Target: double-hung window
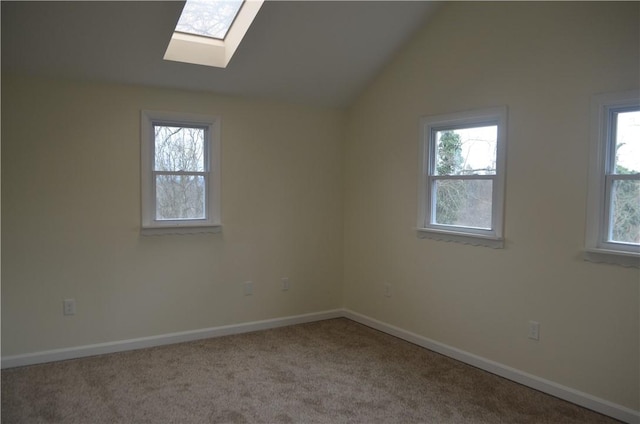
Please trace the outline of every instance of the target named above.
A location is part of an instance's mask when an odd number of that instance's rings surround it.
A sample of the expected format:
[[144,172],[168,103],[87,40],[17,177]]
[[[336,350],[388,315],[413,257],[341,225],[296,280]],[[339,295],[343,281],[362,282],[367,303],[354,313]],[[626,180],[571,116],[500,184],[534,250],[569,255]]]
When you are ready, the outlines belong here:
[[419,200],[418,221],[418,236],[499,248],[503,246],[503,221],[506,155],[506,127],[507,113],[506,106],[475,111],[425,117],[421,119]]
[[639,266],[640,260],[640,92],[633,91],[595,96],[592,101],[592,117],[590,163],[589,171],[586,239],[586,259]]
[[220,122],[219,117],[151,111],[142,111],[141,122],[141,146],[142,234],[212,232],[219,231],[220,227],[220,130]]

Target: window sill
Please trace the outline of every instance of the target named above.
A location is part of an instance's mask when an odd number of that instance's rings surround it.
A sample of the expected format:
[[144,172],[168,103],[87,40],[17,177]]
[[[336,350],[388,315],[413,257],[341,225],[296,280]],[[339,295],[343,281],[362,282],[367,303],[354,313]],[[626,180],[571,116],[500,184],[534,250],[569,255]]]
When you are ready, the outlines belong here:
[[633,252],[625,252],[601,249],[593,248],[587,248],[584,252],[584,260],[597,263],[605,263],[618,265],[626,267],[633,267],[640,268],[640,255]]
[[417,233],[418,238],[423,239],[430,239],[451,242],[455,242],[475,246],[479,246],[488,247],[496,249],[500,249],[504,248],[504,239],[500,238],[495,238],[477,234],[441,231],[432,229],[418,228]]
[[212,226],[183,226],[161,227],[146,227],[141,228],[141,236],[147,236],[172,235],[206,234],[213,233],[222,233],[222,225],[214,225]]

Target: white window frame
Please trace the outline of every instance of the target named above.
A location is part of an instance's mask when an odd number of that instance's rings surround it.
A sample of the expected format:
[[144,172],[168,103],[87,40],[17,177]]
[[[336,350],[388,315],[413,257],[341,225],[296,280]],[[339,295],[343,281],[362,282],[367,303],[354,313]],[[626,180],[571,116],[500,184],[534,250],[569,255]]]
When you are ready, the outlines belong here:
[[[496,107],[455,113],[422,117],[420,121],[420,132],[418,200],[418,215],[417,230],[419,238],[428,238],[496,248],[504,248],[503,232],[504,224],[504,210],[506,162],[507,106]],[[486,175],[460,178],[487,179],[493,180],[491,229],[487,229],[437,224],[433,222],[432,216],[435,205],[432,190],[435,179],[435,132],[451,129],[486,126],[487,125],[497,125],[497,144],[496,171],[495,175]]]
[[[220,196],[220,116],[213,116],[146,110],[142,110],[141,115],[141,231],[142,235],[175,234],[186,234],[221,231]],[[203,174],[205,178],[205,219],[160,220],[156,220],[155,175],[154,169],[155,157],[155,135],[154,128],[156,124],[175,126],[192,126],[205,127],[205,168]]]
[[611,188],[615,180],[624,179],[640,180],[640,174],[624,175],[617,175],[613,173],[615,158],[615,137],[612,119],[615,113],[627,110],[640,108],[640,90],[631,90],[623,92],[602,94],[594,96],[591,103],[591,133],[589,159],[586,230],[585,245],[585,259],[596,262],[605,262],[618,264],[626,266],[640,266],[640,247],[632,244],[613,242],[609,241],[609,229],[610,200]]

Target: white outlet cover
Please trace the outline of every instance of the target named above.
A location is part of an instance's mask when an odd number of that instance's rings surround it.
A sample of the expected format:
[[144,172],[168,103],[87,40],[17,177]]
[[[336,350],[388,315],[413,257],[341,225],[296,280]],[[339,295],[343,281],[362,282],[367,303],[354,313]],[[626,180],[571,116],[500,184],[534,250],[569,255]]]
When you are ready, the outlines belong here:
[[76,306],[75,299],[64,299],[63,302],[63,314],[68,316],[69,315],[75,315],[76,311]]

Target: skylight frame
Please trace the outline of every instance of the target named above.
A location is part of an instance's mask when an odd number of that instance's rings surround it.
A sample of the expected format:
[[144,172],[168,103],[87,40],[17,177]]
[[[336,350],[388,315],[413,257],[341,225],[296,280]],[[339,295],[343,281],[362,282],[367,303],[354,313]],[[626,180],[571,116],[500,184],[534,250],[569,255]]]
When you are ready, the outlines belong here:
[[244,0],[242,5],[227,33],[224,40],[198,35],[174,31],[164,56],[164,60],[174,61],[222,68],[226,68],[243,38],[263,4],[265,0]]

